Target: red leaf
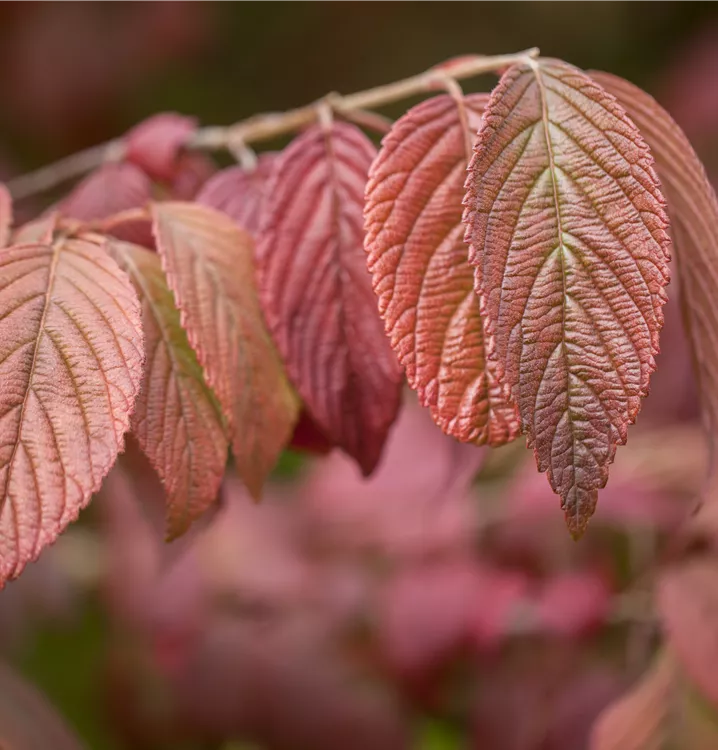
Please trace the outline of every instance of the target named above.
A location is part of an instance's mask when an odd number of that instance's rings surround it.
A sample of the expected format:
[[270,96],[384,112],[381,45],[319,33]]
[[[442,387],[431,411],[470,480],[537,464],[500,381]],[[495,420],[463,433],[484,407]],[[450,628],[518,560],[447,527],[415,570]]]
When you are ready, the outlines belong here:
[[291,378],[313,419],[328,438],[357,460],[366,476],[377,466],[389,428],[395,420],[400,405],[401,371],[387,340],[375,304],[363,249],[362,204],[368,169],[376,150],[359,129],[346,123],[333,123],[327,130],[317,125],[300,136],[277,158],[267,192],[257,250],[261,298],[267,322],[285,362]]
[[195,118],[187,117],[174,113],[161,113],[151,117],[136,126],[125,135],[125,157],[127,161],[138,166],[154,180],[171,183],[176,176],[183,148],[196,130],[197,124]]
[[60,716],[44,696],[8,667],[0,665],[0,735],[2,750],[80,750],[84,747],[73,734]]
[[141,390],[132,417],[131,425],[140,445],[163,481],[168,497],[167,520],[167,534],[170,539],[179,535],[215,501],[224,472],[228,448],[220,407],[204,380],[202,370],[180,324],[180,316],[175,306],[157,255],[141,247],[114,241],[110,246],[113,256],[130,277],[140,298],[147,356]]
[[59,217],[56,211],[22,225],[15,230],[12,235],[11,242],[14,245],[35,243],[46,244],[51,244],[57,225]]
[[5,185],[0,184],[0,248],[4,247],[9,243],[13,221],[13,208],[12,197],[9,191]]
[[542,626],[548,631],[557,635],[570,637],[584,635],[601,624],[609,613],[612,598],[610,590],[604,578],[596,573],[585,572],[559,574],[549,579],[538,596],[537,607],[537,615]]
[[80,182],[66,198],[56,207],[62,215],[84,221],[102,219],[125,210],[143,206],[151,199],[151,183],[147,176],[139,169],[133,165],[120,163],[109,163],[100,167]]
[[701,163],[685,135],[667,112],[650,96],[629,82],[609,74],[591,71],[591,75],[616,97],[639,127],[651,147],[668,205],[679,268],[679,278],[685,316],[702,398],[702,416],[713,454],[718,444],[713,437],[718,429],[718,370],[716,334],[718,327],[714,292],[718,287],[718,201]]
[[265,195],[267,182],[278,154],[270,152],[259,156],[255,170],[249,171],[240,166],[233,166],[219,172],[206,182],[196,198],[196,202],[218,209],[229,216],[240,226],[255,236],[259,229],[261,203]]
[[0,393],[0,584],[13,577],[70,523],[99,487],[121,449],[142,375],[142,340],[139,303],[129,280],[102,248],[86,241],[65,239],[51,246],[38,244],[8,248],[0,257],[0,382],[4,383]]
[[368,263],[388,335],[411,384],[443,430],[463,441],[501,445],[520,434],[517,409],[508,403],[508,389],[496,380],[496,365],[490,361],[478,301],[474,293],[472,268],[468,265],[462,214],[465,174],[472,142],[488,97],[476,94],[458,103],[450,96],[434,97],[413,108],[393,126],[372,166],[366,193],[365,222]]
[[331,451],[334,446],[326,438],[306,411],[302,409],[290,443],[288,447],[295,450],[299,450],[321,455],[325,455]]
[[605,485],[617,445],[625,443],[628,425],[635,421],[653,369],[668,281],[669,241],[667,219],[648,147],[615,99],[577,69],[558,61],[547,60],[513,67],[500,81],[486,110],[467,184],[467,234],[476,275],[476,287],[506,380],[519,404],[522,426],[535,450],[539,471],[547,471],[553,490],[560,494],[571,534],[581,536],[595,507],[597,491]]
[[161,202],[152,205],[153,225],[159,253],[181,315],[182,325],[227,418],[234,456],[241,476],[253,496],[258,497],[263,483],[289,439],[298,415],[298,402],[284,374],[281,362],[265,327],[255,290],[252,238],[224,215],[210,208],[191,203]]

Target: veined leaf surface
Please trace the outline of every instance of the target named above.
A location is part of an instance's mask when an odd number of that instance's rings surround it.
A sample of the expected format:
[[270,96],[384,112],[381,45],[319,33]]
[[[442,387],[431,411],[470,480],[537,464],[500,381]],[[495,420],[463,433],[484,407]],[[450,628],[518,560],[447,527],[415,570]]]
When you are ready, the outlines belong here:
[[465,177],[473,141],[489,96],[480,93],[458,101],[447,95],[434,97],[419,104],[394,124],[371,168],[366,193],[365,220],[365,246],[382,317],[392,345],[406,371],[408,380],[443,431],[463,441],[501,446],[519,434],[518,410],[508,402],[508,389],[496,379],[496,365],[490,359],[478,301],[474,291],[474,273],[469,263],[462,216]]
[[131,283],[101,246],[82,240],[63,239],[52,245],[34,244],[6,248],[0,256],[0,472],[0,585],[15,576],[79,514],[112,466],[121,448],[142,376],[142,337],[139,302]]
[[353,125],[335,122],[328,126],[314,126],[295,139],[276,160],[267,191],[257,249],[261,299],[267,321],[289,373],[312,418],[327,437],[357,460],[365,476],[371,473],[378,462],[389,429],[399,410],[402,373],[379,319],[363,246],[363,202],[368,169],[377,151],[363,133]]
[[112,255],[132,280],[142,305],[142,318],[145,340],[146,360],[141,388],[131,420],[131,427],[142,449],[163,481],[167,494],[167,534],[169,539],[178,536],[216,500],[226,464],[228,445],[219,404],[204,380],[202,369],[180,323],[180,316],[166,281],[159,257],[147,249],[127,243],[117,241],[110,244]]
[[569,529],[576,537],[582,533],[595,507],[598,489],[605,485],[617,445],[625,443],[628,425],[635,420],[655,365],[668,273],[669,248],[668,221],[648,146],[616,100],[582,72],[560,61],[544,60],[514,66],[503,76],[486,109],[468,178],[465,217],[476,286],[489,331],[494,337],[498,360],[519,407],[522,424],[535,451],[539,470],[547,472],[552,487],[561,497]]
[[278,154],[271,152],[260,155],[255,168],[249,171],[240,166],[232,166],[216,173],[204,185],[196,198],[196,202],[215,208],[230,216],[234,221],[253,235],[259,231],[261,205],[266,192],[267,182]]
[[259,497],[263,483],[289,439],[298,415],[297,399],[285,375],[281,361],[265,325],[256,295],[252,238],[227,216],[211,208],[192,203],[163,202],[152,204],[154,231],[160,256],[181,315],[181,321],[228,422],[234,456],[241,476],[253,496]]

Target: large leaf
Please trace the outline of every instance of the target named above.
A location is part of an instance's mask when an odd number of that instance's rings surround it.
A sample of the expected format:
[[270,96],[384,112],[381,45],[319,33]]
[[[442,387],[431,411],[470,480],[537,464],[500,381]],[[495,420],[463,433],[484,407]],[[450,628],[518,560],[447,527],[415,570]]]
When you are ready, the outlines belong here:
[[404,367],[410,384],[443,430],[463,441],[499,445],[515,438],[520,430],[516,408],[508,403],[508,390],[496,378],[495,364],[490,360],[466,246],[462,218],[465,175],[475,134],[488,97],[480,93],[459,101],[450,96],[437,96],[419,104],[394,124],[371,168],[366,193],[365,220],[366,231],[365,246],[382,317],[392,345]]
[[158,256],[145,248],[118,241],[109,246],[114,257],[131,278],[142,304],[142,317],[147,357],[142,384],[130,425],[141,447],[162,479],[167,492],[167,532],[169,539],[178,536],[215,501],[224,472],[228,446],[219,405],[205,382],[201,367],[183,329]]
[[13,207],[12,198],[6,186],[0,183],[0,248],[6,246],[10,239],[11,232],[13,221]]
[[5,750],[80,750],[85,746],[73,734],[61,717],[44,696],[8,667],[0,664],[0,749]]
[[314,126],[293,141],[277,160],[267,190],[257,251],[262,304],[270,328],[287,367],[290,376],[311,415],[325,435],[357,460],[364,474],[371,474],[378,461],[389,429],[396,416],[400,404],[401,369],[385,335],[377,310],[363,247],[363,199],[369,166],[376,152],[370,141],[355,126],[336,122],[329,126]]
[[182,324],[204,370],[208,382],[216,394],[228,423],[234,456],[240,473],[252,495],[259,496],[263,482],[289,438],[298,415],[298,404],[263,320],[255,288],[252,239],[226,216],[211,208],[190,203],[164,202],[152,204],[155,237],[167,278],[180,311]]
[[28,561],[35,558],[85,506],[120,452],[142,375],[142,339],[139,302],[130,281],[101,247],[87,241],[66,239],[51,245],[35,244],[7,248],[0,256],[0,463],[0,584],[18,575]]
[[[701,162],[683,132],[666,111],[649,95],[629,82],[610,74],[592,71],[590,75],[618,99],[638,126],[651,148],[668,206],[678,265],[685,317],[701,392],[702,414],[712,455],[718,446],[716,435],[718,431],[718,318],[715,301],[718,284],[718,201]],[[714,456],[712,466],[717,466]]]
[[648,146],[616,100],[578,70],[562,62],[547,60],[512,67],[502,78],[486,109],[467,184],[467,235],[483,312],[507,381],[518,403],[523,427],[536,454],[539,470],[547,472],[554,491],[560,494],[570,531],[580,536],[594,510],[598,489],[605,485],[617,445],[625,443],[628,425],[635,420],[655,365],[668,273],[669,247],[668,222]]
[[196,202],[215,208],[227,214],[240,226],[255,235],[259,229],[261,204],[266,192],[267,181],[272,170],[277,154],[272,151],[259,156],[256,166],[251,172],[240,166],[229,167],[217,173],[205,183],[196,198]]

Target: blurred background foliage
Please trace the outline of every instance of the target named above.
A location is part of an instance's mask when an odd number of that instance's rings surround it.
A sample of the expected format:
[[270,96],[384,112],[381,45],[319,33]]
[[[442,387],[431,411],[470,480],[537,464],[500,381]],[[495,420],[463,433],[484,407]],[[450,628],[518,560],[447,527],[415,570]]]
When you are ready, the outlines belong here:
[[[614,471],[588,535],[578,546],[569,541],[556,500],[520,444],[488,456],[443,439],[410,398],[379,475],[366,485],[340,456],[285,455],[267,503],[255,509],[230,478],[219,513],[170,548],[163,548],[155,515],[160,492],[132,449],[80,523],[0,595],[0,647],[6,658],[43,691],[90,748],[246,748],[320,750],[324,747],[544,750],[585,747],[593,718],[646,670],[658,639],[647,602],[652,568],[670,531],[685,514],[702,476],[703,454],[688,356],[673,286],[653,390]],[[167,110],[196,115],[202,124],[227,124],[258,112],[293,108],[333,91],[348,93],[418,73],[447,58],[468,53],[505,53],[539,45],[543,54],[626,77],[656,96],[686,130],[713,175],[718,169],[718,4],[685,2],[451,2],[19,3],[0,3],[0,177],[6,178],[120,134],[152,113]],[[494,78],[467,81],[466,91],[490,89]],[[387,106],[384,114],[398,118],[413,101]]]

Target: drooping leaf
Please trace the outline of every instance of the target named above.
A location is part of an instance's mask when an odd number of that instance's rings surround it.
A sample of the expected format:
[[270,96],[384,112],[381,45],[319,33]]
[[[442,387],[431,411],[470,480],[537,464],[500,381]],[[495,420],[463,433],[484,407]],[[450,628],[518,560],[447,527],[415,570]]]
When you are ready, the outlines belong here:
[[718,317],[714,298],[718,287],[718,201],[701,162],[684,133],[665,110],[648,94],[627,81],[606,73],[591,71],[590,75],[616,97],[637,125],[651,148],[667,202],[678,265],[683,307],[701,393],[702,415],[712,456],[718,445],[715,437],[718,431]]
[[227,418],[234,456],[240,473],[252,495],[259,496],[263,482],[289,438],[298,415],[298,403],[264,323],[255,288],[252,239],[226,216],[209,207],[179,202],[161,202],[152,205],[153,225],[159,253],[181,315],[182,325]]
[[0,184],[0,248],[5,246],[9,243],[13,221],[13,207],[12,198],[8,189],[4,184]]
[[170,182],[175,178],[182,154],[182,149],[197,128],[197,119],[169,112],[157,114],[138,124],[125,135],[125,157],[127,161],[138,166],[155,181]]
[[328,438],[357,460],[366,476],[377,466],[389,428],[395,420],[400,402],[401,370],[387,340],[377,310],[363,247],[362,201],[369,167],[376,152],[373,146],[357,127],[344,123],[334,123],[328,127],[314,126],[297,138],[277,159],[267,189],[257,250],[261,301],[268,323],[291,378],[313,419]]
[[572,535],[580,536],[595,508],[597,491],[605,485],[617,445],[625,443],[628,425],[635,420],[655,364],[668,272],[669,247],[668,222],[648,146],[616,100],[581,72],[566,63],[546,60],[513,66],[501,79],[487,106],[467,181],[466,222],[476,286],[489,331],[494,335],[497,357],[520,410],[522,425],[535,452],[539,471],[547,471],[552,488],[559,494]]
[[0,584],[18,575],[26,563],[36,557],[86,505],[120,452],[142,376],[142,338],[139,302],[130,282],[102,247],[83,240],[63,239],[51,245],[34,244],[7,248],[0,257],[0,535]]
[[450,96],[438,96],[422,102],[397,121],[383,141],[379,155],[372,165],[366,195],[365,220],[368,263],[388,335],[413,387],[438,424],[449,434],[463,441],[501,445],[520,434],[516,407],[508,403],[508,389],[496,379],[495,364],[487,357],[487,344],[464,237],[462,214],[465,174],[474,138],[488,97],[484,94],[467,97],[459,103]]
[[80,741],[69,729],[62,718],[44,696],[8,667],[0,664],[0,747],[5,750],[81,750],[84,746]]
[[201,367],[180,323],[180,317],[169,289],[157,255],[141,247],[122,242],[111,242],[110,252],[133,282],[141,303],[146,356],[142,385],[131,420],[132,431],[165,485],[168,503],[167,514],[167,534],[170,539],[178,536],[215,501],[224,472],[228,446],[219,405],[205,382]]
[[206,182],[196,198],[196,202],[218,209],[229,216],[240,226],[255,236],[259,228],[261,203],[265,194],[267,182],[277,156],[275,152],[260,154],[255,168],[250,172],[240,166],[229,167],[219,172]]
[[107,217],[125,210],[142,206],[151,199],[151,182],[145,173],[134,165],[123,163],[109,163],[100,167],[80,182],[66,198],[61,201],[57,208],[62,215],[84,221],[90,221]]

